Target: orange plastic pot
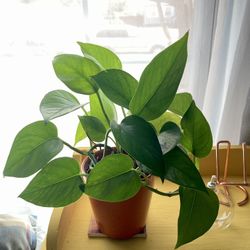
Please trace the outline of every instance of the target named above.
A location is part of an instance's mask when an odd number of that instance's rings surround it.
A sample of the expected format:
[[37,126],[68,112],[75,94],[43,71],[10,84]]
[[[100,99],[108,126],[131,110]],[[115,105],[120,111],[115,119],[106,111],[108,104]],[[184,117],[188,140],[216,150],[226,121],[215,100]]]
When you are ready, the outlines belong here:
[[[135,196],[125,201],[119,202],[110,202],[100,201],[89,197],[92,208],[99,230],[111,238],[118,239],[127,239],[132,237],[136,234],[140,233],[144,228],[146,224],[146,220],[151,199],[152,193],[147,189],[143,187]],[[153,182],[153,177],[151,177],[151,182]]]
[[[108,236],[108,237],[116,239],[127,239],[132,237],[136,234],[140,233],[144,229],[150,204],[152,194],[153,193],[146,188],[142,187],[138,193],[133,197],[127,200],[120,202],[109,202],[97,200],[93,198],[89,197],[89,198],[96,222],[100,231]],[[87,158],[83,161],[82,168],[84,171],[88,170],[88,165],[91,161]],[[154,181],[152,176],[149,180],[151,187]],[[95,152],[95,154],[102,154],[102,150],[98,152]]]

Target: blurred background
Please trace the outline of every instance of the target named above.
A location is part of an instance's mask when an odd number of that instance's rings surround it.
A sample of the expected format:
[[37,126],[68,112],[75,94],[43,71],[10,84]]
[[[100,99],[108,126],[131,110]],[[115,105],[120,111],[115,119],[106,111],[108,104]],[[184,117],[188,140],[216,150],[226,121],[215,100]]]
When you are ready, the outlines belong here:
[[[0,104],[1,113],[0,134],[1,141],[0,170],[4,165],[12,142],[17,132],[27,124],[42,118],[39,111],[39,105],[43,96],[48,92],[55,89],[67,89],[55,76],[51,62],[56,55],[62,53],[81,53],[76,41],[95,43],[106,47],[117,53],[123,63],[123,68],[138,79],[147,63],[158,53],[181,37],[189,29],[192,17],[193,7],[191,0],[77,0],[10,0],[0,2],[0,20],[1,28],[0,51],[1,79]],[[74,143],[74,135],[78,119],[71,119],[75,114],[60,118],[54,121],[59,127],[59,135],[70,143]],[[180,90],[185,90],[187,84],[183,82]],[[84,96],[80,96],[79,100],[86,101]]]

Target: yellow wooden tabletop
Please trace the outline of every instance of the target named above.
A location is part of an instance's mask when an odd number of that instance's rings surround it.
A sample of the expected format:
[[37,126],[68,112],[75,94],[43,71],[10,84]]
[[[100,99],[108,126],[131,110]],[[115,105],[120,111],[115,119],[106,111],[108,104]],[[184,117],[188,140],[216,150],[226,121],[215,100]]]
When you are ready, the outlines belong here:
[[[174,249],[177,237],[177,222],[180,204],[178,196],[170,198],[153,194],[147,221],[147,239],[138,238],[124,241],[114,240],[106,238],[88,238],[88,227],[92,214],[89,202],[87,196],[83,195],[81,199],[75,203],[64,208],[60,208],[54,209],[50,222],[46,242],[47,249],[44,245],[44,249],[51,250],[133,250],[138,250],[142,249],[147,250],[169,250]],[[224,230],[211,230],[201,237],[194,241],[179,248],[181,250],[250,250],[250,201],[247,205],[240,207],[235,205],[233,222],[229,228]],[[231,158],[229,164],[229,170],[232,175],[239,175],[242,173],[241,169],[242,153],[240,147],[234,147],[232,151]],[[209,156],[202,160],[200,171],[205,176],[210,176],[215,173],[215,150],[213,150]],[[163,191],[170,191],[176,189],[176,185],[166,181],[163,186],[158,178],[156,181],[156,187]],[[231,187],[230,190],[235,204],[239,201],[244,198],[243,193],[235,187]],[[250,149],[248,146],[247,150],[248,174],[249,172],[249,153]],[[229,179],[235,181],[241,180],[241,178],[234,176]],[[222,155],[221,160],[223,165],[225,150],[221,150]],[[209,178],[204,176],[205,183]],[[246,188],[250,193],[250,187]],[[79,158],[79,161],[83,160]]]
[[[55,209],[52,216],[52,219],[47,239],[47,250],[79,250],[83,249],[98,250],[137,250],[141,249],[160,250],[166,249],[167,250],[174,249],[177,235],[177,221],[179,209],[179,200],[178,196],[170,198],[153,194],[151,205],[148,216],[147,223],[147,229],[148,235],[146,239],[142,239],[138,238],[124,241],[114,240],[106,238],[89,238],[87,233],[90,219],[92,213],[87,196],[83,196],[79,201],[62,209]],[[232,224],[228,229],[222,230],[211,230],[200,238],[178,249],[185,250],[250,250],[250,203],[242,207],[235,206],[234,217]],[[167,182],[163,186],[158,179],[155,185],[163,191],[175,190],[175,185]],[[237,188],[230,188],[234,201],[237,201],[244,196]]]

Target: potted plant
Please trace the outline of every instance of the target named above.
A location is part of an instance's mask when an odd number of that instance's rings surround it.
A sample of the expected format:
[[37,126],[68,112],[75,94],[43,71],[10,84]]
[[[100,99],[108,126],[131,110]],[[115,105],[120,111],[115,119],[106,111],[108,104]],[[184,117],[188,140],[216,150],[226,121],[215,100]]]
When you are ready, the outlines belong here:
[[[180,210],[178,222],[178,237],[176,248],[197,238],[209,230],[216,218],[219,204],[216,195],[210,190],[206,188],[197,168],[198,158],[208,155],[212,147],[212,137],[209,125],[189,93],[176,93],[186,64],[188,33],[179,40],[158,54],[147,66],[144,70],[139,81],[128,73],[122,70],[122,65],[117,55],[107,49],[97,45],[85,43],[78,43],[84,56],[65,54],[56,56],[53,61],[54,70],[57,76],[70,90],[79,94],[88,95],[90,100],[88,104],[81,104],[73,94],[64,90],[57,90],[49,92],[41,101],[40,108],[44,120],[35,122],[24,127],[16,136],[9,154],[4,171],[4,176],[26,177],[38,172],[26,188],[19,196],[25,200],[41,206],[58,207],[67,205],[77,200],[85,193],[93,200],[113,204],[128,202],[146,190],[146,199],[151,200],[148,191],[169,197],[179,195],[180,199]],[[56,127],[51,120],[77,110],[82,109],[83,115],[79,117],[79,123],[76,134],[76,142],[87,136],[90,141],[90,148],[87,152],[69,144],[58,136]],[[65,145],[77,152],[88,157],[89,162],[85,167],[85,172],[79,170],[79,164],[75,159],[68,157],[55,157]],[[163,183],[166,179],[179,185],[178,190],[165,193],[153,187],[153,176],[159,178]],[[120,106],[124,117],[118,122],[115,105]],[[102,149],[101,153],[96,151],[98,147]]]

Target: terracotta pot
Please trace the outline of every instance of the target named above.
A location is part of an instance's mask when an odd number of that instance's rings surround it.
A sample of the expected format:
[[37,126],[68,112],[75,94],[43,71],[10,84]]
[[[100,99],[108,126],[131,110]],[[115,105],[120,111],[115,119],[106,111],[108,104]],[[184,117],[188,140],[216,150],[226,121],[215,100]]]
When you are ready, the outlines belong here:
[[141,232],[145,226],[147,216],[152,194],[149,190],[145,188],[141,188],[141,190],[133,197],[125,201],[119,202],[113,202],[115,203],[101,201],[94,199],[90,197],[90,201],[95,218],[100,231],[108,236],[112,238],[119,239],[126,239],[130,238],[136,234]]
[[[89,197],[89,198],[96,222],[100,231],[108,236],[108,237],[116,239],[127,239],[132,237],[136,234],[142,232],[146,224],[146,220],[151,199],[152,194],[153,193],[146,188],[142,187],[138,193],[133,197],[125,201],[119,202],[108,202],[97,200],[93,198]],[[87,160],[83,162],[82,168],[86,170],[86,165]],[[150,185],[153,185],[153,177],[149,177]]]

